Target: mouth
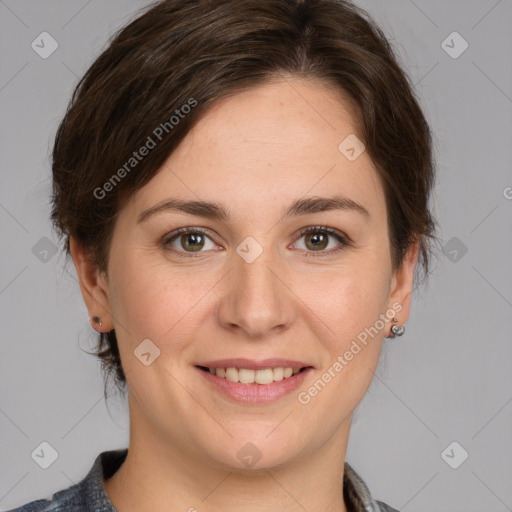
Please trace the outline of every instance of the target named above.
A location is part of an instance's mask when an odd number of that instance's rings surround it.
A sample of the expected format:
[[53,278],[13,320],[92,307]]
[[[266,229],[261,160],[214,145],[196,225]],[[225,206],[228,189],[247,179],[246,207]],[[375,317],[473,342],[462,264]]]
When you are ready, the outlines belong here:
[[229,367],[218,367],[196,366],[201,370],[234,383],[266,385],[288,379],[312,367],[311,366],[297,367],[272,367],[260,369]]
[[225,359],[223,360],[205,362],[195,365],[196,369],[203,375],[209,388],[234,402],[248,404],[261,404],[276,400],[296,390],[313,370],[313,366],[303,362],[281,359],[269,359],[262,361],[254,361],[246,359]]

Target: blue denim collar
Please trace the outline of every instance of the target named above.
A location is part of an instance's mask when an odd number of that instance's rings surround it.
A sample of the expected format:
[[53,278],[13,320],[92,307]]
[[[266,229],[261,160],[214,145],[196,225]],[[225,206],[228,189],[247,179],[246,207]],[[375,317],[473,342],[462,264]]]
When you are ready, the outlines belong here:
[[[65,510],[69,512],[117,512],[106,493],[103,481],[109,478],[120,468],[128,453],[128,449],[117,449],[100,453],[85,478],[78,483],[66,489],[57,492],[53,495],[51,500],[38,500],[13,510],[9,512],[59,512]],[[346,461],[343,480],[343,493],[348,512],[399,512],[384,503],[373,499],[367,486],[363,480]]]

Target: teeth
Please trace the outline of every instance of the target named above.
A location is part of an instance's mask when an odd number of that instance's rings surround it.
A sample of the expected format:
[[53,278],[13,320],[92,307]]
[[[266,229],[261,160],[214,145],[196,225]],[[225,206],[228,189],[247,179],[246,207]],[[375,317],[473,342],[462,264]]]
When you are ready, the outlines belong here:
[[221,378],[225,378],[232,382],[239,382],[245,384],[251,384],[255,383],[264,385],[283,380],[299,373],[300,369],[296,369],[289,367],[280,367],[255,370],[251,369],[228,367],[230,368],[209,368],[209,372]]
[[283,379],[284,375],[284,368],[280,367],[273,369],[273,380],[275,381],[279,381]]
[[272,383],[274,379],[273,370],[271,369],[261,369],[263,370],[259,370],[255,371],[255,379],[254,379],[257,384],[268,384]]
[[239,369],[238,371],[239,381],[242,383],[246,384],[250,384],[254,383],[255,375],[255,371],[250,369]]
[[239,382],[239,373],[237,369],[235,368],[226,368],[225,375],[226,373],[226,379],[232,382]]

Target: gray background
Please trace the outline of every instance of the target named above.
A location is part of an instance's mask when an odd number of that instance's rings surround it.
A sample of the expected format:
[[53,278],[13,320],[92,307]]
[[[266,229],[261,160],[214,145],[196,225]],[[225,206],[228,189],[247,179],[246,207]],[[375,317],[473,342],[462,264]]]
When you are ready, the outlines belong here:
[[[446,255],[440,250],[427,288],[415,293],[411,317],[404,337],[385,341],[380,368],[357,413],[350,439],[347,459],[364,478],[374,496],[406,512],[499,512],[512,510],[512,232],[512,0],[389,0],[356,2],[373,14],[393,43],[415,84],[435,134],[438,177],[433,205]],[[104,402],[102,376],[95,359],[82,351],[93,349],[96,337],[89,325],[72,264],[50,251],[57,243],[49,222],[50,165],[49,152],[55,131],[79,76],[83,75],[115,29],[129,21],[146,0],[0,0],[0,45],[1,173],[0,212],[1,238],[0,295],[2,342],[0,348],[0,510],[5,510],[62,489],[83,478],[100,451],[128,446],[128,418],[124,402],[115,396]],[[48,31],[60,46],[48,59],[42,59],[30,46],[42,31]],[[58,450],[58,459],[45,471],[30,456],[43,440]],[[452,58],[440,44],[455,30],[470,44],[459,58]],[[444,461],[459,462],[463,447],[470,454],[466,461],[455,470]],[[448,459],[440,454],[455,440],[458,444]],[[452,53],[461,48],[461,40],[448,40]]]

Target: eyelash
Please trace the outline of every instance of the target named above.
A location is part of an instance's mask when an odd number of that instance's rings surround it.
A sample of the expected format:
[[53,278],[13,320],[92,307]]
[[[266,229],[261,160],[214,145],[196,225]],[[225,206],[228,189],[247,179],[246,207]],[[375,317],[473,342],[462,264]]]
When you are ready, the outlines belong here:
[[[351,243],[348,238],[336,230],[325,226],[311,226],[301,229],[299,239],[305,235],[310,233],[323,232],[335,238],[340,244],[338,248],[327,251],[306,251],[305,256],[306,258],[327,257],[338,253],[351,245]],[[165,250],[173,253],[179,256],[188,258],[193,257],[201,257],[201,251],[196,254],[168,248],[168,244],[178,237],[180,235],[185,233],[192,234],[199,233],[206,236],[211,239],[212,238],[205,229],[197,227],[184,227],[176,230],[162,240],[162,245]]]

